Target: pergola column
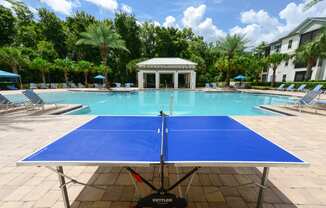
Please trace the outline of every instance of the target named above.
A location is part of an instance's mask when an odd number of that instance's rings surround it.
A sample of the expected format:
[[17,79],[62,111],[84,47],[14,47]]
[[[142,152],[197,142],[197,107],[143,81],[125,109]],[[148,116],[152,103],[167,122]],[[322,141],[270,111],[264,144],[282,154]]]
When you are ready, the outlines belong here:
[[172,74],[174,74],[174,89],[178,89],[178,71],[176,71]]
[[155,88],[158,89],[160,88],[160,75],[158,71],[156,71],[155,74]]
[[138,74],[138,85],[139,89],[143,89],[144,87],[144,82],[143,77],[144,79],[143,75],[144,77],[144,73],[141,71],[139,71]]
[[195,89],[196,87],[196,72],[195,71],[191,71],[190,76],[191,76],[190,81],[190,87],[191,89]]

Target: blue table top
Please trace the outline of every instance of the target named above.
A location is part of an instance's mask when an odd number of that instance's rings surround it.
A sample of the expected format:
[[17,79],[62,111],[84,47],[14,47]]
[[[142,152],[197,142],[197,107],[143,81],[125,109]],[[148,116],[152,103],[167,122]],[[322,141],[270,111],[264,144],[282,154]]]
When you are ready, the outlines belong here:
[[[238,122],[227,116],[174,116],[176,117],[165,117],[165,129],[164,155],[165,163],[183,166],[247,166],[245,167],[302,165],[304,162],[292,154],[280,147],[274,144]],[[126,166],[159,164],[160,158],[162,117],[158,116],[99,116],[22,160],[17,163],[21,165],[117,165]]]

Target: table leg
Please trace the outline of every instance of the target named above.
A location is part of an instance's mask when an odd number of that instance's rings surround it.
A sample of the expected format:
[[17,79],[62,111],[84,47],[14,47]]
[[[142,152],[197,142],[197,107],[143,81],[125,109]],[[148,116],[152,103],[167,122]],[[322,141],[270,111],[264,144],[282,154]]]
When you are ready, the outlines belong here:
[[64,204],[65,208],[70,208],[70,205],[68,195],[65,179],[63,175],[63,170],[62,166],[58,166],[57,169],[60,185],[60,187],[62,194]]
[[257,201],[257,203],[256,208],[262,208],[264,199],[264,189],[266,188],[266,184],[268,179],[269,168],[268,167],[264,167],[263,174],[261,181],[258,198]]

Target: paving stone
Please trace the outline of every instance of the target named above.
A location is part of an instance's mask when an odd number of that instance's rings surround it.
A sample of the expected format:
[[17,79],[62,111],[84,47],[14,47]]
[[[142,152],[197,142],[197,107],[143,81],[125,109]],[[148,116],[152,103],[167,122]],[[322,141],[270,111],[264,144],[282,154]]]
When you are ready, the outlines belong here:
[[204,193],[206,198],[208,202],[218,202],[225,203],[224,198],[221,192],[215,187],[210,186],[206,186],[205,188],[204,186]]
[[228,207],[233,208],[237,208],[241,207],[242,208],[246,208],[248,207],[244,200],[242,198],[238,197],[226,197],[226,199]]

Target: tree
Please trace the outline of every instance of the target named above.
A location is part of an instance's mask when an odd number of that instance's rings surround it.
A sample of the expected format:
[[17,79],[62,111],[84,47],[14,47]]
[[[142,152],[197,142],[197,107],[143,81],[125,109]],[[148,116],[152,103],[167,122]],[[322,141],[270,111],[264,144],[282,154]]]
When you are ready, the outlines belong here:
[[152,23],[145,22],[140,29],[140,33],[141,47],[142,57],[147,57],[151,58],[155,56],[156,50],[156,37],[155,28],[156,26]]
[[54,61],[54,65],[58,68],[62,70],[63,70],[64,74],[65,81],[68,85],[69,77],[69,71],[70,73],[73,69],[73,61],[68,58],[64,58],[66,59],[57,59]]
[[58,55],[55,49],[54,50],[54,46],[51,42],[45,41],[40,41],[37,45],[37,52],[42,58],[47,60],[49,61],[53,61]]
[[0,49],[0,62],[5,65],[10,67],[13,73],[14,73],[18,74],[18,70],[20,70],[22,66],[27,65],[28,63],[28,58],[22,54],[22,52],[19,48],[9,47],[5,47]]
[[81,60],[82,61],[78,61],[75,65],[75,69],[79,72],[82,72],[84,75],[84,83],[86,87],[88,84],[88,76],[89,72],[93,71],[92,70],[92,66],[93,67],[92,63],[87,61]]
[[99,56],[98,51],[88,45],[76,45],[76,42],[81,38],[80,34],[86,31],[88,26],[92,24],[96,23],[96,21],[95,17],[90,15],[85,12],[81,11],[82,12],[77,12],[67,18],[65,23],[67,32],[66,43],[68,55],[70,57],[73,59],[78,59],[76,60],[84,59],[88,60],[97,61]]
[[245,47],[247,41],[244,38],[244,36],[235,34],[236,35],[228,35],[224,38],[219,41],[218,42],[218,47],[221,53],[225,56],[228,63],[227,64],[228,70],[227,68],[226,75],[226,86],[229,86],[230,84],[230,79],[232,64],[232,60],[235,55],[242,53],[245,49],[246,45]]
[[40,57],[35,57],[37,58],[33,59],[30,65],[30,68],[33,70],[38,70],[41,74],[42,78],[42,82],[45,83],[46,83],[46,73],[48,73],[51,66],[51,64],[46,60]]
[[[94,24],[89,26],[86,32],[81,33],[82,38],[77,41],[77,45],[90,45],[99,48],[100,54],[102,60],[102,64],[108,67],[107,63],[108,53],[110,48],[113,49],[121,49],[127,51],[129,51],[128,50],[125,45],[125,41],[122,40],[119,34],[118,34],[113,30],[111,26],[103,22],[98,23],[100,24]],[[108,86],[108,73],[105,73],[107,88]]]
[[312,72],[312,67],[317,63],[317,59],[322,56],[321,46],[319,41],[318,40],[314,40],[312,41],[307,43],[303,45],[296,50],[295,57],[295,61],[302,62],[308,65],[306,67],[307,69],[305,75],[305,81],[306,81],[310,80]]
[[271,85],[274,86],[275,86],[276,72],[276,70],[279,64],[283,61],[288,59],[290,57],[286,54],[276,53],[274,53],[269,56],[268,56],[267,60],[268,64],[272,69],[273,70],[272,79]]
[[53,46],[57,53],[61,57],[66,57],[66,48],[65,41],[66,37],[62,22],[54,13],[47,10],[47,9],[42,8],[38,10],[40,19],[38,25],[40,29],[40,32],[46,41],[51,42],[52,42]]
[[8,45],[12,42],[16,32],[15,27],[15,18],[12,13],[10,9],[5,8],[4,6],[0,5],[0,46],[7,45]]
[[115,54],[118,58],[118,62],[116,64],[116,68],[121,72],[123,72],[123,76],[119,78],[122,81],[127,81],[130,77],[127,70],[126,65],[128,63],[132,60],[140,57],[141,53],[141,52],[140,29],[136,21],[135,17],[126,13],[120,12],[122,13],[117,13],[114,19],[114,27],[116,31],[120,36],[122,40],[124,40],[125,44],[128,49],[128,51],[122,50],[117,51]]

